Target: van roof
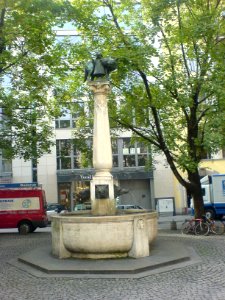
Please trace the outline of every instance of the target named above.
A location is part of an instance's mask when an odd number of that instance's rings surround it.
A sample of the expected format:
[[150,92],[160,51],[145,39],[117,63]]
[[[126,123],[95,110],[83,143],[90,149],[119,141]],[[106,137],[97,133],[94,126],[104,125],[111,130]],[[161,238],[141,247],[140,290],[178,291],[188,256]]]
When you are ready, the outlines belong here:
[[39,183],[13,183],[7,184],[3,183],[1,184],[0,185],[0,189],[12,189],[12,188],[16,189],[21,188],[19,189],[24,188],[38,188],[38,187],[40,188],[41,186],[37,184]]

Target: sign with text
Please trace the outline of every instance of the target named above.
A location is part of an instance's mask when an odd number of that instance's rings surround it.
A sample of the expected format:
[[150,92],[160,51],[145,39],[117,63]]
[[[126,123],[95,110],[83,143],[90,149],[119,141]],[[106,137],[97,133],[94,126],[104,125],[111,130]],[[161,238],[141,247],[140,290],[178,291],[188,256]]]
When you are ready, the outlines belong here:
[[0,210],[31,210],[40,209],[40,204],[39,197],[26,197],[22,198],[6,198],[0,199]]

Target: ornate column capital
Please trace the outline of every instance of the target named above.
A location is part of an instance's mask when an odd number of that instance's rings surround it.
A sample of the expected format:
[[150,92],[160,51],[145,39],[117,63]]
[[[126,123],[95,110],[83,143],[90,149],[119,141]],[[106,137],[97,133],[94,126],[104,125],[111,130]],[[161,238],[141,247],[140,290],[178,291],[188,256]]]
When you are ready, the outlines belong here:
[[90,88],[90,89],[95,95],[99,94],[103,94],[107,95],[110,91],[111,90],[109,81],[89,81],[88,84]]

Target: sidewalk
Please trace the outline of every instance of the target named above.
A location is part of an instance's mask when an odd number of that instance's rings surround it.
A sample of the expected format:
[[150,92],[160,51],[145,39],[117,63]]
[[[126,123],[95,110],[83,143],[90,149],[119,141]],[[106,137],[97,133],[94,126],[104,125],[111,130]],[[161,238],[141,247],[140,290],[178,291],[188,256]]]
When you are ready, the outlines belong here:
[[185,214],[185,215],[167,216],[161,216],[159,214],[158,223],[158,229],[171,229],[171,222],[175,221],[176,223],[177,229],[180,229],[181,226],[184,221],[187,220],[191,219],[193,216],[190,214]]

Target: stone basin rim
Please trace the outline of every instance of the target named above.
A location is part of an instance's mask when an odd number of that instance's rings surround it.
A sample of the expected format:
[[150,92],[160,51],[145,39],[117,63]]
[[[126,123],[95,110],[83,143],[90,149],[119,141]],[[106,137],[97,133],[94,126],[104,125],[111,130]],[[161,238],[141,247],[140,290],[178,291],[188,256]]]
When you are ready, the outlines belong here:
[[87,221],[92,222],[105,221],[103,220],[108,221],[113,220],[111,221],[122,220],[128,220],[126,221],[132,220],[135,218],[143,218],[147,217],[149,219],[155,219],[158,215],[159,214],[155,211],[147,211],[143,212],[131,212],[123,214],[118,215],[105,215],[101,216],[91,215],[90,213],[82,214],[84,213],[78,214],[79,213],[72,214],[74,213],[68,213],[50,216],[52,220],[57,219],[55,220],[59,219],[63,222],[68,222],[73,221],[71,222]]

